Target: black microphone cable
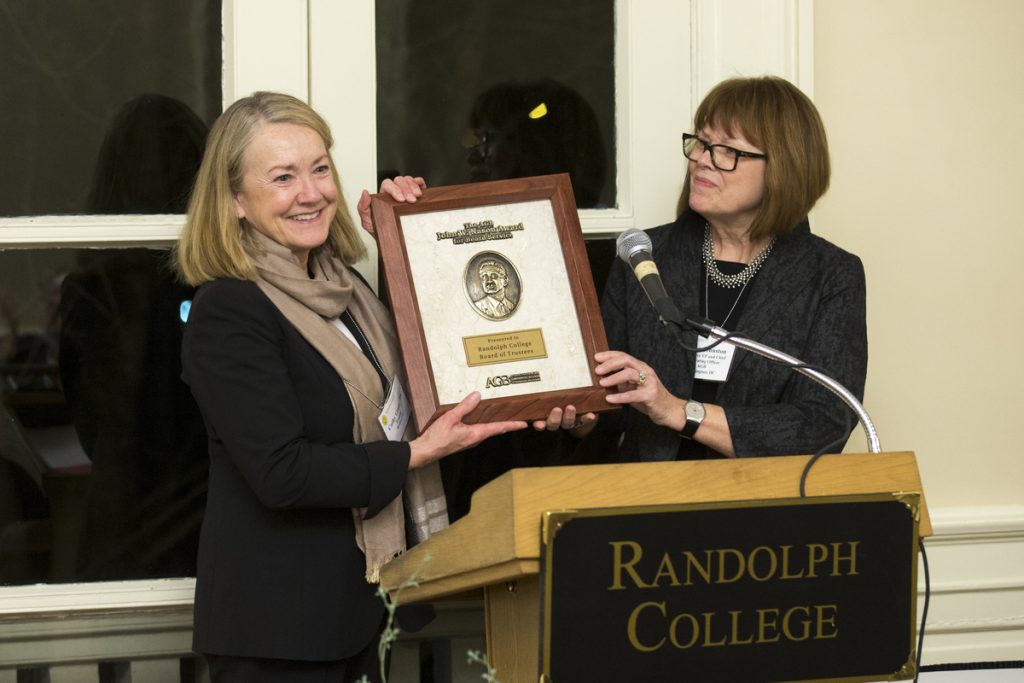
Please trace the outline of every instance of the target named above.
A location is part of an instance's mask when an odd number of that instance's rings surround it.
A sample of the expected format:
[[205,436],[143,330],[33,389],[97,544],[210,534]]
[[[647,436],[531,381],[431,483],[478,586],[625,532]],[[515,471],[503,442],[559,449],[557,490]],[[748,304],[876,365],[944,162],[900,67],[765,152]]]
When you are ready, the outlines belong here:
[[922,667],[921,663],[922,661],[923,645],[930,601],[930,574],[928,561],[923,538],[919,538],[919,549],[923,567],[925,584],[924,597],[920,626],[918,636],[914,682],[917,683]]

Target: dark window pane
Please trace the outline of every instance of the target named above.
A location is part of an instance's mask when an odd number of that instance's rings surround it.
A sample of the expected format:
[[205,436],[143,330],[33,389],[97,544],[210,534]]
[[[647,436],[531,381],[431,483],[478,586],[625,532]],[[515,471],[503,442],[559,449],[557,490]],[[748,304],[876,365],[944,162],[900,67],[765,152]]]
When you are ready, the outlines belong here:
[[201,146],[206,127],[221,111],[221,3],[216,0],[89,0],[48,0],[44,2],[20,0],[0,3],[0,81],[4,106],[0,108],[0,136],[5,142],[0,161],[0,216],[82,213],[150,213],[181,212],[191,181],[193,152],[197,138]]
[[194,575],[198,531],[205,501],[207,461],[205,429],[189,391],[179,378],[183,303],[191,300],[192,290],[176,282],[169,269],[167,251],[140,249],[108,250],[0,250],[0,522],[0,584],[131,579]]
[[431,4],[412,0],[378,0],[376,4],[378,107],[378,167],[381,178],[401,174],[422,175],[433,185],[564,172],[570,173],[579,207],[615,207],[614,1],[522,0],[512,3],[489,0]]

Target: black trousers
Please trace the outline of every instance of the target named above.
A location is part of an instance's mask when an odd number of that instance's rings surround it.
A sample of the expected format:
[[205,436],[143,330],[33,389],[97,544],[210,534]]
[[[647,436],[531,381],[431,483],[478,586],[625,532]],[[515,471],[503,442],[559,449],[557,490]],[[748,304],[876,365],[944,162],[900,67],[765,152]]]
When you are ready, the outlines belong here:
[[317,662],[237,657],[204,654],[212,683],[354,683],[361,680],[364,675],[370,683],[381,683],[380,662],[378,656],[379,635],[371,641],[364,650],[344,660]]

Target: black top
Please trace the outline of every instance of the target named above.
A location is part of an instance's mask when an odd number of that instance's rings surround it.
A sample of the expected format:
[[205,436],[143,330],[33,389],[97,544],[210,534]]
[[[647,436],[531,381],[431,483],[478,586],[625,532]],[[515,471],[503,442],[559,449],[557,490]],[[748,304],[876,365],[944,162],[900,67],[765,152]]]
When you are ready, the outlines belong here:
[[[700,315],[713,321],[715,325],[731,331],[736,330],[747,298],[746,293],[751,284],[735,288],[722,287],[706,276],[706,267],[701,281],[700,302]],[[681,439],[677,459],[689,460],[720,457],[695,439]],[[715,403],[720,382],[694,379],[693,390],[690,398],[702,403]],[[747,265],[742,263],[716,260],[719,271],[726,275],[739,274]]]
[[364,648],[379,630],[385,607],[365,577],[365,558],[355,542],[352,508],[367,507],[372,516],[402,492],[409,460],[409,444],[401,442],[352,443],[353,410],[341,377],[251,281],[221,280],[202,285],[195,298],[182,342],[183,378],[190,385],[209,431],[210,467],[208,501],[200,539],[195,602],[194,648],[199,652],[233,656],[319,661],[343,659]]
[[[730,318],[730,328],[824,370],[861,399],[867,370],[866,298],[863,266],[857,257],[810,233],[806,220],[789,233],[777,239],[773,251],[747,289],[739,329]],[[847,406],[811,379],[738,348],[727,381],[719,386],[714,402],[724,407],[737,456],[807,454],[838,438],[847,428]],[[626,351],[650,365],[670,392],[685,399],[693,395],[695,354],[683,349],[662,325],[635,277],[623,262],[614,262],[602,299],[602,313],[610,348]],[[700,312],[703,274],[701,258],[705,219],[689,210],[672,223],[648,231],[666,290],[684,316]],[[655,425],[645,416],[629,408],[603,416],[580,450],[578,461],[671,460],[678,456],[680,437],[675,430]],[[683,335],[688,345],[696,346],[697,334],[689,331]]]

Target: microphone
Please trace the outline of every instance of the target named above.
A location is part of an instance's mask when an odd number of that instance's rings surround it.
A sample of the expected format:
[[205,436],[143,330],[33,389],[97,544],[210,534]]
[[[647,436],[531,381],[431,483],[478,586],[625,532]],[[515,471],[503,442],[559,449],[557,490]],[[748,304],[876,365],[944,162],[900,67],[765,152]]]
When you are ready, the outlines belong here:
[[620,234],[616,242],[617,256],[631,267],[640,284],[655,310],[665,324],[670,322],[682,326],[682,317],[679,311],[667,293],[652,255],[652,243],[650,238],[645,232],[635,229],[629,229]]

